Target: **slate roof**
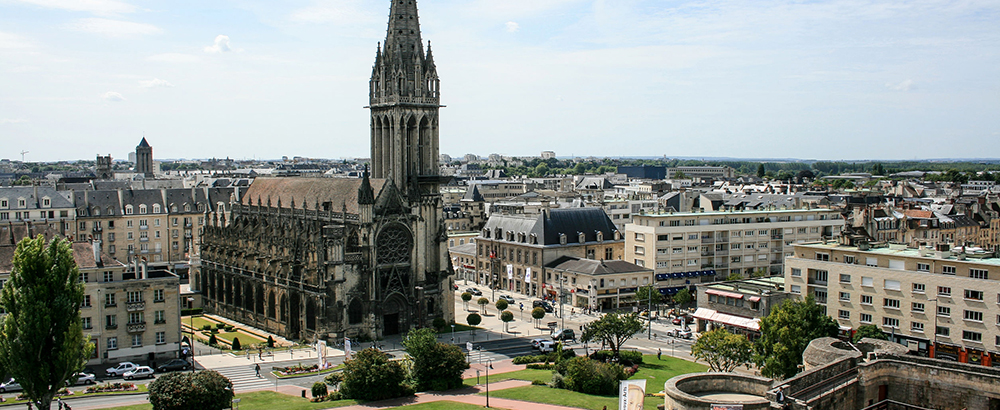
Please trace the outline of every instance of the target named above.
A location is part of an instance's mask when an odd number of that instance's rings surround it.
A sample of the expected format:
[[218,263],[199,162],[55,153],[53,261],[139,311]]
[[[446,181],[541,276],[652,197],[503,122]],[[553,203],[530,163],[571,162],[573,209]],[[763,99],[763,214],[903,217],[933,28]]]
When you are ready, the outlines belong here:
[[[6,198],[9,202],[7,209],[14,210],[33,210],[42,209],[42,198],[46,197],[50,199],[50,206],[43,208],[46,209],[73,208],[73,204],[58,191],[50,187],[5,187],[0,189],[0,198]],[[25,208],[19,208],[17,202],[19,198],[25,198]]]
[[99,215],[103,216],[112,215],[123,215],[121,200],[118,190],[101,190],[97,191],[78,191],[74,192],[75,202],[77,209],[77,217],[97,216],[99,214],[94,210],[100,209]]
[[574,273],[578,273],[592,275],[599,275],[646,272],[647,274],[652,269],[645,268],[626,261],[618,260],[593,260],[567,256],[563,256],[546,265],[546,268],[555,269]]
[[[538,245],[560,245],[560,234],[566,234],[567,244],[579,244],[579,233],[583,233],[585,237],[585,242],[597,242],[597,232],[602,232],[604,241],[610,241],[614,240],[615,225],[601,208],[563,208],[547,210],[536,216],[512,215],[492,215],[484,228],[494,233],[498,227],[502,232],[512,232],[516,235],[522,233],[529,237],[533,234],[538,238]],[[505,235],[498,238],[494,234],[493,239],[505,240]]]
[[484,198],[479,191],[478,184],[473,184],[467,189],[462,201],[485,202]]
[[[290,208],[293,198],[297,208],[301,208],[305,202],[311,210],[317,201],[321,204],[327,202],[332,203],[332,210],[339,213],[342,208],[342,204],[346,204],[347,212],[353,214],[359,214],[358,201],[358,189],[362,183],[362,179],[324,178],[256,178],[241,199],[241,203],[248,205],[258,203],[258,197],[262,204],[267,204],[269,197],[272,205],[276,207],[280,198],[282,208]],[[377,198],[386,184],[385,179],[369,179]]]

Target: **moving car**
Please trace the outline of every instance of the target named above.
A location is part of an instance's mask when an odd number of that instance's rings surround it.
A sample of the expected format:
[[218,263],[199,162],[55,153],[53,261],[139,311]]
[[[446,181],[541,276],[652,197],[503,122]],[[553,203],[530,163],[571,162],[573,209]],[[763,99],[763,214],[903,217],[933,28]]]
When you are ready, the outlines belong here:
[[692,339],[693,334],[690,330],[684,329],[672,329],[668,331],[668,336],[685,339]]
[[515,302],[514,298],[508,295],[501,295],[497,298],[504,300],[508,302],[508,304],[514,304]]
[[152,378],[154,373],[153,369],[147,366],[140,366],[135,369],[131,371],[124,373],[123,378],[126,380],[132,380],[142,378]]
[[536,339],[532,339],[530,342],[531,344],[533,349],[539,349],[539,346],[541,342],[545,342],[546,340],[547,339],[537,338]]
[[96,378],[95,374],[82,372],[74,375],[73,377],[76,378],[76,385],[85,384],[96,384]]
[[570,329],[560,329],[552,333],[551,338],[556,341],[563,340],[575,340],[575,334],[574,330]]
[[471,294],[474,296],[482,296],[482,292],[479,290],[475,288],[468,288],[467,290],[466,288],[466,292]]
[[105,373],[109,377],[115,377],[124,375],[127,372],[131,371],[135,369],[139,366],[131,362],[120,362],[117,366],[112,368],[108,368]]
[[183,371],[192,368],[189,362],[183,359],[174,359],[170,361],[157,367],[156,371],[160,373],[164,373],[170,371],[174,371],[179,370]]
[[552,313],[554,311],[552,306],[547,302],[542,300],[535,300],[533,303],[533,308],[540,307],[542,307],[544,311],[548,313]]
[[540,353],[542,353],[553,352],[555,347],[555,342],[551,341],[543,341],[539,343],[539,347],[538,348]]
[[691,316],[681,316],[672,320],[672,323],[676,325],[680,325],[685,323],[690,324],[694,322],[694,318]]
[[0,384],[0,393],[5,393],[11,391],[21,391],[23,387],[12,378],[5,383]]

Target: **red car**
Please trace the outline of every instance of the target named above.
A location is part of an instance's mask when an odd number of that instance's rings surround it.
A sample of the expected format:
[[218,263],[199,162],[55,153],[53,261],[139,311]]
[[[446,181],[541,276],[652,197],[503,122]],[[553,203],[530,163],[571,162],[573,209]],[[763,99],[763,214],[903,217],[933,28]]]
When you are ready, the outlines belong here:
[[694,322],[694,318],[690,316],[682,316],[672,320],[672,323],[676,325],[680,325],[684,323],[690,324]]

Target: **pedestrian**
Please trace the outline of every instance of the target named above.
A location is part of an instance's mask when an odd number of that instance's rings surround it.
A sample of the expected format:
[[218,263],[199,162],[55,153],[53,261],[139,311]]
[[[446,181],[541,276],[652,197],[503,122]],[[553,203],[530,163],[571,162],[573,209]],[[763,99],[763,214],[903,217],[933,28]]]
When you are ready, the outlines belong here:
[[258,359],[261,360],[262,360],[263,347],[258,347]]
[[255,363],[255,368],[254,368],[256,373],[256,377],[261,377],[260,374],[260,366],[258,362],[256,365]]
[[657,359],[660,360],[661,360],[662,352],[663,351],[659,348],[658,347]]

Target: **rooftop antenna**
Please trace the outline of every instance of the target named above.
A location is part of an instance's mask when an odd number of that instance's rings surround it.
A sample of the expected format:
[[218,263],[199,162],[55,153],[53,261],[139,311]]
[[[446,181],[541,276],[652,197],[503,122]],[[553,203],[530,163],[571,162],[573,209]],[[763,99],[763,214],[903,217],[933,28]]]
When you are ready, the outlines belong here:
[[29,151],[21,151],[22,161],[20,162],[24,163],[25,158],[25,154],[29,153]]

